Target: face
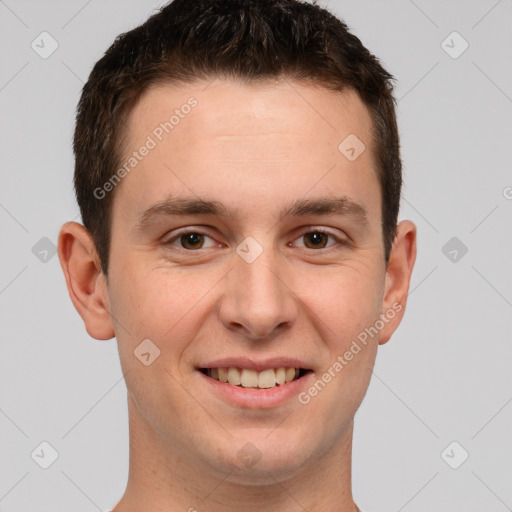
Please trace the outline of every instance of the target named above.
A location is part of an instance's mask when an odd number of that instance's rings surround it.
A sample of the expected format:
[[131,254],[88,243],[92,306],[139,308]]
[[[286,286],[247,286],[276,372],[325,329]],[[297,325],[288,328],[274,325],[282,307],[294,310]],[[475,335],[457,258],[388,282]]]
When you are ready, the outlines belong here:
[[178,451],[190,464],[207,472],[229,473],[232,480],[254,484],[268,479],[270,473],[276,480],[318,464],[328,456],[346,450],[353,417],[367,389],[379,342],[387,341],[401,318],[409,275],[393,274],[385,264],[381,225],[381,195],[372,151],[371,120],[366,108],[355,92],[332,92],[321,87],[294,82],[252,85],[218,80],[210,84],[153,87],[145,93],[129,116],[123,164],[137,151],[136,162],[116,186],[112,215],[112,236],[106,297],[129,395],[131,424],[166,449]]

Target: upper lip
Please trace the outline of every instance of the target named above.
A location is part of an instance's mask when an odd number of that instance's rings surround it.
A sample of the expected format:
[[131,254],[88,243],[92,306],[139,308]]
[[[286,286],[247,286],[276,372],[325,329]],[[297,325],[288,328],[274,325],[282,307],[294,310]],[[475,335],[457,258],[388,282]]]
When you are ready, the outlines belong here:
[[261,371],[272,368],[278,368],[282,367],[287,368],[300,368],[306,370],[311,368],[304,362],[294,358],[277,356],[263,359],[258,359],[247,356],[242,357],[229,357],[216,359],[199,365],[198,368],[202,369],[209,368],[233,368],[252,369],[256,371]]

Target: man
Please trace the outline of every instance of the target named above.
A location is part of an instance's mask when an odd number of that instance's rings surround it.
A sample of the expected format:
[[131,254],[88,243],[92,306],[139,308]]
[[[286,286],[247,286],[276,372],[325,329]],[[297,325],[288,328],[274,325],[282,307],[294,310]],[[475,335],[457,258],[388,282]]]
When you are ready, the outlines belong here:
[[79,103],[75,139],[75,187],[84,225],[72,222],[63,225],[59,238],[59,256],[71,298],[93,339],[116,339],[127,387],[130,430],[130,468],[126,491],[114,510],[189,511],[357,511],[351,492],[351,450],[354,416],[366,392],[379,345],[388,341],[402,319],[416,252],[416,228],[410,221],[397,222],[401,183],[401,163],[391,83],[392,78],[341,21],[317,6],[292,0],[174,0],[140,27],[118,37],[90,74]]

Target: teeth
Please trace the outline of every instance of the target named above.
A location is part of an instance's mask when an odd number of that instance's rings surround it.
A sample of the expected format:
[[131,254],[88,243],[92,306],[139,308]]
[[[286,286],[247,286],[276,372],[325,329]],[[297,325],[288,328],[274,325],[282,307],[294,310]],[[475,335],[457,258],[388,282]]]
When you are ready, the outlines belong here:
[[227,375],[228,379],[228,382],[233,385],[240,385],[241,383],[239,370],[236,368],[229,368],[228,371]]
[[269,369],[263,371],[259,373],[258,380],[258,387],[261,388],[270,388],[275,386],[276,382],[276,378],[275,373],[273,369]]
[[249,387],[253,388],[254,387],[258,387],[258,374],[259,373],[254,370],[248,369],[243,369],[241,373],[241,384],[242,386],[247,388]]
[[[227,374],[226,369],[222,368],[218,368],[218,377],[221,382],[228,382],[228,378]],[[213,370],[215,369],[212,369],[210,374],[214,379]]]
[[295,368],[287,368],[286,370],[285,379],[286,377],[286,382],[290,382],[290,381],[294,380],[296,373]]
[[273,369],[273,368],[268,369],[258,372],[252,369],[241,369],[234,367],[228,368],[214,368],[208,369],[208,375],[213,378],[222,382],[227,382],[232,385],[248,388],[257,388],[268,389],[294,380],[299,377],[300,369],[296,368],[286,368],[282,367]]

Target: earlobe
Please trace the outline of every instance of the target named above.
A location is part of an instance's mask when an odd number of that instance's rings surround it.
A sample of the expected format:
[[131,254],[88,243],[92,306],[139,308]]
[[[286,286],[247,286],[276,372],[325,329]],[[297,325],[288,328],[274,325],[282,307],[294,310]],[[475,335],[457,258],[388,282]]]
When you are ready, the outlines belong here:
[[68,292],[75,308],[82,318],[89,335],[98,340],[105,340],[113,338],[115,334],[108,301],[108,294],[106,278],[102,272],[98,256],[91,235],[83,225],[75,222],[68,222],[62,226],[59,234],[58,245],[58,254],[60,262],[66,281]]
[[416,226],[410,221],[401,221],[397,227],[397,232],[390,255],[386,270],[385,285],[385,289],[382,314],[387,321],[380,334],[379,344],[383,344],[387,342],[400,323],[404,314],[409,290],[410,281],[416,257]]

